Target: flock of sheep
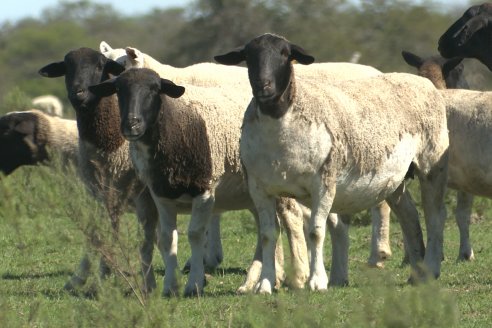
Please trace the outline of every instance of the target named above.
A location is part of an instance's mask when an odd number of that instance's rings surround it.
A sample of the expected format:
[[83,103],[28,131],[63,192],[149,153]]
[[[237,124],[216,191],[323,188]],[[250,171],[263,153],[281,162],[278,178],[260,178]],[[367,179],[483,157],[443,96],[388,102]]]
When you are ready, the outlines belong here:
[[[462,57],[475,58],[492,68],[488,23],[492,16],[492,5],[484,4],[469,9],[439,40],[439,50],[444,57],[421,58],[408,52],[401,53],[407,63],[417,68],[420,76],[402,73],[383,73],[371,67],[352,63],[313,63],[315,59],[301,47],[278,35],[264,33],[240,47],[214,58],[220,64],[202,63],[183,68],[165,65],[135,48],[114,49],[103,41],[98,51],[86,47],[71,51],[61,60],[45,66],[38,71],[44,78],[64,77],[68,98],[76,114],[76,121],[48,115],[38,110],[9,113],[0,118],[0,152],[7,155],[0,160],[0,170],[8,175],[21,165],[31,165],[48,160],[48,148],[76,163],[82,180],[93,195],[106,205],[115,234],[118,230],[119,215],[130,207],[135,210],[145,236],[140,251],[145,292],[157,288],[152,266],[153,249],[156,243],[166,267],[162,294],[167,296],[179,294],[177,279],[177,214],[191,213],[188,232],[191,254],[188,280],[184,290],[186,296],[202,294],[204,286],[205,266],[218,267],[223,257],[220,236],[220,216],[225,211],[248,209],[255,218],[258,229],[256,250],[245,280],[237,292],[272,293],[285,279],[282,250],[278,241],[279,225],[286,229],[289,240],[293,271],[288,283],[295,288],[303,288],[306,282],[311,290],[324,290],[330,285],[348,284],[348,222],[352,213],[371,208],[374,223],[369,265],[380,266],[391,253],[389,245],[389,212],[394,211],[402,227],[407,258],[413,270],[412,279],[423,280],[429,276],[438,277],[443,256],[443,233],[445,217],[444,192],[449,187],[458,191],[456,217],[461,237],[458,259],[474,259],[468,233],[473,195],[492,197],[490,157],[492,146],[492,93],[469,90],[463,75]],[[404,182],[415,176],[419,179],[427,233],[425,247],[417,210]],[[90,262],[84,257],[77,272],[64,287],[71,289],[83,285],[88,277]],[[326,273],[323,252],[327,225],[331,237],[332,261],[329,280]],[[101,275],[110,269],[101,258]],[[247,68],[235,66],[244,62]]]

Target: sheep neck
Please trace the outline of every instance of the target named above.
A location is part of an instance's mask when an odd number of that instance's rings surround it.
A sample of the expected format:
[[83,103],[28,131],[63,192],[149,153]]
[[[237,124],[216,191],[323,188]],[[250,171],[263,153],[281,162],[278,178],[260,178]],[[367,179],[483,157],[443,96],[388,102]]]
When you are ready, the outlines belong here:
[[257,102],[259,106],[260,111],[265,115],[270,116],[275,119],[278,119],[284,116],[294,101],[296,90],[294,71],[291,63],[291,68],[288,82],[286,87],[281,94],[275,101],[266,103]]
[[117,150],[125,141],[120,131],[120,114],[118,108],[117,98],[113,96],[98,99],[93,105],[83,108],[76,109],[77,123],[80,139],[88,142],[94,145],[99,149],[109,152]]

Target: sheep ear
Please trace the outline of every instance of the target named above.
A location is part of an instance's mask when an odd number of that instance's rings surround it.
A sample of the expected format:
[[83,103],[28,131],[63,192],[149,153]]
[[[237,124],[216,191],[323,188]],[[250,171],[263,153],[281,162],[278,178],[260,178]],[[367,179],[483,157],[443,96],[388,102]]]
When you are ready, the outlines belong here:
[[290,44],[291,51],[290,60],[293,61],[295,60],[301,64],[308,65],[314,62],[315,58],[307,53],[303,48],[294,44]]
[[106,42],[105,41],[101,41],[100,46],[100,51],[103,55],[104,54],[108,53],[114,49]]
[[109,73],[116,76],[120,75],[124,70],[125,72],[125,66],[124,66],[113,60],[109,59],[107,59],[107,61],[105,65],[105,67],[108,73]]
[[407,51],[403,50],[401,53],[403,58],[407,64],[408,64],[413,67],[418,68],[423,64],[424,60],[420,57],[419,56]]
[[34,135],[35,125],[34,121],[30,120],[22,120],[16,125],[15,126],[13,130],[24,135]]
[[116,78],[113,78],[96,85],[89,86],[88,89],[90,92],[99,97],[106,97],[111,95],[115,93],[116,91]]
[[161,92],[173,98],[177,98],[181,97],[184,93],[185,92],[185,88],[181,86],[175,84],[171,81],[166,79],[161,79],[161,89],[160,87]]
[[450,72],[452,70],[458,65],[462,62],[463,58],[461,57],[457,57],[450,59],[445,62],[442,68],[442,71],[444,76],[448,76],[448,75]]
[[52,78],[57,77],[64,76],[66,72],[65,65],[65,64],[62,60],[61,62],[57,62],[49,64],[40,69],[38,72],[41,76]]
[[240,47],[228,53],[221,55],[214,56],[214,60],[219,63],[221,64],[228,65],[236,65],[240,63],[246,59],[244,52],[244,47]]

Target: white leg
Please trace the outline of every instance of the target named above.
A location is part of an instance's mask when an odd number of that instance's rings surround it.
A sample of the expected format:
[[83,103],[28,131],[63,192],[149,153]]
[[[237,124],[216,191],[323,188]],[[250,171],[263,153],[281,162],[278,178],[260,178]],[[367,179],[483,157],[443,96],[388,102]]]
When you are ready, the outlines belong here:
[[177,213],[175,208],[171,202],[166,199],[159,198],[152,194],[154,200],[159,214],[160,234],[158,241],[158,245],[165,267],[165,271],[163,291],[163,296],[176,296],[178,293],[177,272],[178,268],[177,253],[178,249],[178,238],[176,222],[177,218]]
[[311,252],[309,285],[311,290],[327,290],[328,280],[324,263],[323,252],[324,242],[326,231],[326,223],[333,201],[335,193],[335,186],[334,184],[331,191],[327,190],[324,185],[324,181],[320,181],[320,183],[316,185],[314,189],[316,192],[311,195],[312,199],[312,210],[309,228],[309,237],[312,247]]
[[372,267],[384,267],[384,261],[392,255],[391,251],[389,238],[390,212],[390,208],[386,202],[382,202],[372,208],[371,207],[372,225],[371,252],[368,261],[368,265]]
[[237,290],[237,294],[244,294],[252,291],[255,286],[258,282],[260,277],[262,266],[262,250],[260,228],[258,215],[255,211],[251,211],[254,216],[257,229],[257,243],[252,263],[248,269],[246,278],[244,282]]
[[348,285],[348,261],[349,239],[348,232],[350,216],[345,215],[343,216],[330,213],[328,220],[328,226],[331,237],[332,249],[332,262],[329,282],[330,286],[344,286]]
[[268,196],[262,189],[258,188],[254,179],[249,178],[248,181],[249,192],[257,210],[259,218],[261,243],[262,247],[262,264],[261,273],[259,281],[255,287],[255,293],[271,294],[276,281],[275,260],[275,252],[278,233],[276,230],[277,225],[276,224],[276,202],[275,198]]
[[205,231],[211,218],[214,205],[214,195],[207,192],[193,198],[191,218],[188,229],[188,237],[191,248],[191,266],[188,281],[185,287],[184,295],[188,297],[202,294],[205,280],[204,260],[205,254],[204,249]]
[[456,222],[458,226],[460,234],[460,247],[458,256],[457,260],[474,260],[474,255],[473,250],[471,246],[469,235],[469,228],[473,202],[473,195],[460,191],[458,191],[457,196],[457,205],[455,214],[456,218]]
[[[294,199],[286,198],[281,198],[277,200],[277,213],[286,230],[289,242],[292,259],[293,277],[288,277],[290,286],[298,289],[303,287],[309,276],[309,265],[306,242],[304,230],[304,212],[301,205],[297,203]],[[277,269],[277,277],[279,273]]]

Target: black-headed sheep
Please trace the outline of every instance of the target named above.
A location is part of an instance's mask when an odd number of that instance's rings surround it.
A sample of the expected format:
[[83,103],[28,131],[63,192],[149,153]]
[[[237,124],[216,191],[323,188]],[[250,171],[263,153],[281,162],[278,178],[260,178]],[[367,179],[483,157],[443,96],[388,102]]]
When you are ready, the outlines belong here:
[[261,233],[263,241],[263,267],[257,292],[270,294],[275,278],[273,255],[274,246],[275,196],[291,196],[312,206],[309,234],[312,245],[309,286],[313,290],[326,289],[328,281],[324,265],[323,248],[327,218],[331,210],[336,213],[351,213],[368,208],[386,199],[401,221],[410,249],[411,264],[417,271],[420,255],[419,236],[405,227],[405,218],[416,216],[416,208],[406,197],[404,180],[410,167],[419,178],[429,235],[424,262],[434,276],[439,276],[442,254],[444,221],[446,216],[443,198],[447,173],[447,154],[448,140],[444,102],[440,94],[428,80],[408,74],[386,74],[371,78],[333,83],[309,78],[294,77],[293,61],[308,65],[315,60],[301,48],[276,35],[264,34],[248,42],[245,46],[215,58],[220,63],[232,65],[245,61],[248,67],[250,82],[254,96],[244,116],[240,145],[241,159],[247,175],[250,194],[260,215]]

